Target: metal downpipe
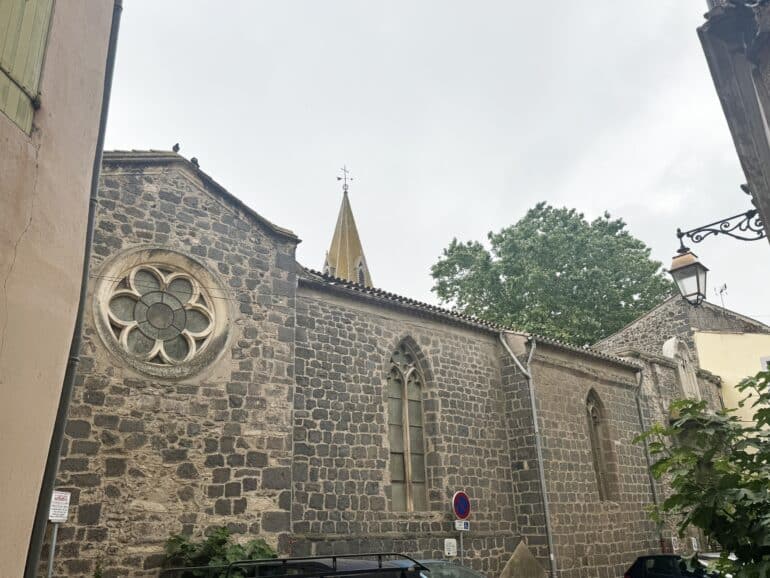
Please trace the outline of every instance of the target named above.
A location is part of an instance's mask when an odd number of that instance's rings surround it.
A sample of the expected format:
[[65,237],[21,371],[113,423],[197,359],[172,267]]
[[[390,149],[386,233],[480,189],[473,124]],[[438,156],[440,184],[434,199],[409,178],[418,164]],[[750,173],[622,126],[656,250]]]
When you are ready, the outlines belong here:
[[106,59],[101,111],[92,172],[81,284],[78,307],[68,360],[47,458],[30,540],[24,574],[24,578],[36,578],[45,534],[50,504],[58,467],[58,461],[64,437],[64,430],[78,363],[82,337],[82,329],[88,283],[89,269],[99,179],[116,53],[119,27],[122,10],[122,0],[114,0],[111,26]]
[[499,337],[503,346],[527,379],[530,402],[530,409],[533,421],[533,429],[535,441],[539,480],[545,520],[545,527],[549,553],[549,559],[552,578],[558,578],[558,569],[554,546],[553,535],[550,518],[550,512],[544,468],[541,439],[531,364],[536,348],[535,338],[528,338],[531,345],[525,369],[510,348],[504,337],[504,333],[500,333]]

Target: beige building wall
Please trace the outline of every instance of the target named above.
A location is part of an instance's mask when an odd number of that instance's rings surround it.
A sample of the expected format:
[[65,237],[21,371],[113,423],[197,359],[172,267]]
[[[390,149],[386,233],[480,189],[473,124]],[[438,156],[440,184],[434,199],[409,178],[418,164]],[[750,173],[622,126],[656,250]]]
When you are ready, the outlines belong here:
[[[743,379],[749,375],[753,375],[764,368],[763,358],[770,359],[770,335],[765,334],[712,332],[702,331],[696,331],[694,337],[701,368],[705,369],[721,377],[723,381],[722,388],[722,393],[725,406],[729,408],[738,408],[738,402],[745,396],[736,390],[735,386]],[[742,420],[750,420],[754,411],[748,405],[738,409],[738,414]]]
[[80,288],[91,178],[99,127],[106,60],[114,0],[68,0],[55,2],[42,72],[39,109],[35,113],[30,136],[0,113],[0,460],[0,507],[6,523],[0,524],[0,577],[16,577],[22,574],[73,331]]

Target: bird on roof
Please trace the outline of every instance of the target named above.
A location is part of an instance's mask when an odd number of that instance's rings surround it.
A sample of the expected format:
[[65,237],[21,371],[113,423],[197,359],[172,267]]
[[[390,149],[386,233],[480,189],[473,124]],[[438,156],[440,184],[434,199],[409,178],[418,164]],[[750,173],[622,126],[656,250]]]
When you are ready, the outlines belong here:
[[190,160],[191,163],[197,168],[199,168],[199,162],[197,158],[196,157],[192,157]]
[[179,143],[175,143],[172,148],[172,150],[174,153],[178,153],[180,149],[180,147]]

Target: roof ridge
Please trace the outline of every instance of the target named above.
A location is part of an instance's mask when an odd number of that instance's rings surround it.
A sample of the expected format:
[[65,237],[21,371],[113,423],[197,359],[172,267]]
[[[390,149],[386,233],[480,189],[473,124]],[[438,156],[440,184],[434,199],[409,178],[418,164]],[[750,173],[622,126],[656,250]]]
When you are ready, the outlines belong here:
[[748,322],[756,324],[770,330],[770,326],[760,321],[746,315],[737,312],[732,310],[704,300],[701,304],[704,304],[711,309],[721,313],[726,313],[737,317]]

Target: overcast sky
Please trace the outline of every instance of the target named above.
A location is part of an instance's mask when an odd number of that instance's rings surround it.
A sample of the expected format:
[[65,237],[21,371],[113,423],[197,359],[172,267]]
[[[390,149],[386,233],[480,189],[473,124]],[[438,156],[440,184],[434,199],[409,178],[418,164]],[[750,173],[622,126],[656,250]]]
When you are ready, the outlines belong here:
[[[342,197],[335,177],[344,163],[352,170],[351,201],[375,286],[433,303],[429,270],[451,238],[485,240],[486,233],[514,223],[539,201],[576,208],[592,218],[607,210],[626,221],[631,232],[652,247],[654,256],[667,266],[676,247],[676,227],[690,228],[749,209],[749,200],[738,187],[744,180],[696,33],[707,7],[704,0],[433,1],[270,1],[127,0],[124,5],[106,145],[108,149],[168,149],[178,141],[185,157],[197,156],[202,169],[263,216],[296,232],[303,241],[297,253],[301,264],[321,269]],[[770,285],[768,242],[747,243],[719,237],[692,247],[711,270],[709,299],[719,304],[712,288],[727,283],[726,306],[770,323],[770,308],[763,289]]]

